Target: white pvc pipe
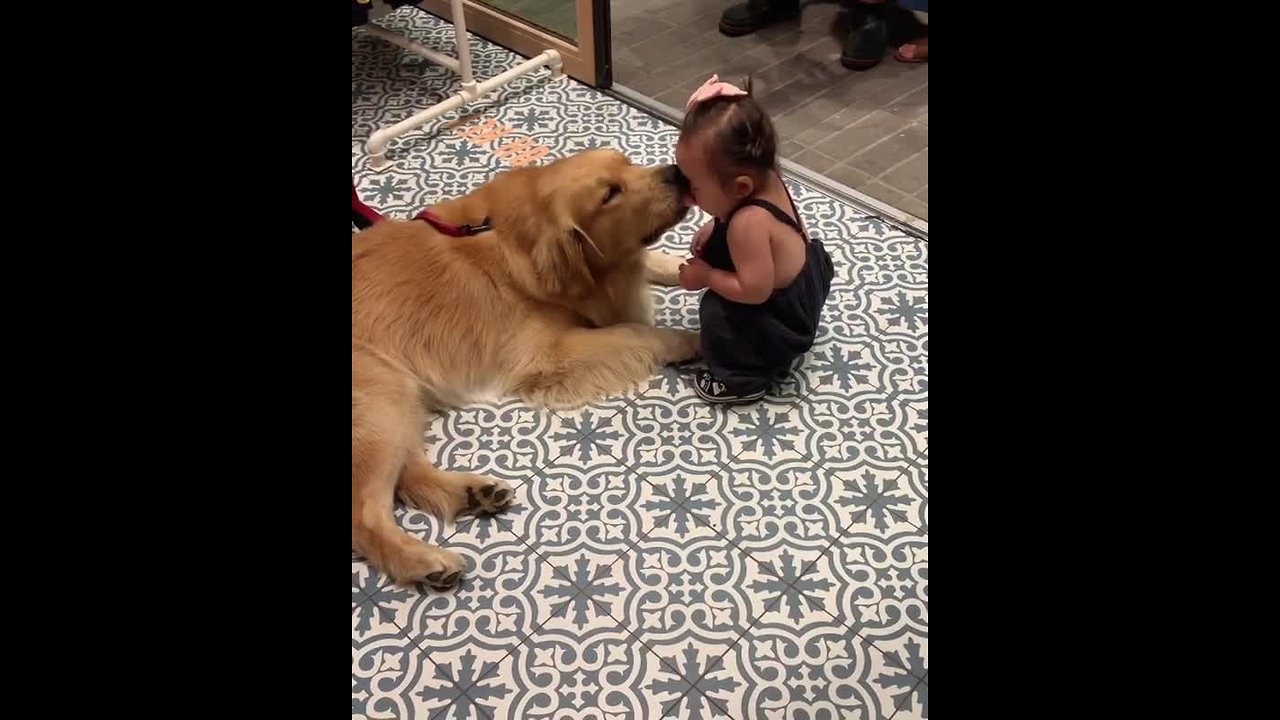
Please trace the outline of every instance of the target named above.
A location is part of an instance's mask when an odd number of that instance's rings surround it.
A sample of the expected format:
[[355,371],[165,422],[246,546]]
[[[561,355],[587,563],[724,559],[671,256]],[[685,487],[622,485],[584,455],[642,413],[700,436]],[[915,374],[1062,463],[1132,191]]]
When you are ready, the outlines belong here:
[[519,65],[481,83],[476,87],[481,97],[518,78],[528,74],[544,65],[548,66],[551,70],[553,75],[558,75],[562,67],[562,62],[557,50],[547,50],[542,53]]
[[462,72],[465,76],[470,74],[469,58],[468,56],[465,71],[460,70],[460,64],[459,60],[417,43],[399,34],[371,23],[362,26],[364,32],[425,58],[454,72]]
[[550,69],[552,78],[560,77],[564,66],[557,50],[547,50],[537,56],[475,86],[474,92],[459,91],[447,99],[411,117],[372,133],[365,147],[370,156],[370,167],[375,170],[383,170],[391,166],[384,154],[389,141],[431,120],[488,94],[518,78],[528,74],[545,65]]
[[461,75],[462,92],[468,94],[475,93],[475,82],[470,60],[469,39],[465,24],[465,12],[463,0],[451,0],[451,11],[455,32],[455,39],[458,59],[456,71]]

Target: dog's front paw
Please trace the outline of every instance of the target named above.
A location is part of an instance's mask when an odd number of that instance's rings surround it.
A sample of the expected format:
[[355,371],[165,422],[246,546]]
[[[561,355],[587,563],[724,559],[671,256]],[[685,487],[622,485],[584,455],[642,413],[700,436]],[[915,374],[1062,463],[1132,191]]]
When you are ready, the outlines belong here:
[[442,548],[434,548],[439,554],[439,563],[442,567],[427,572],[423,577],[423,582],[431,589],[437,591],[446,591],[456,585],[461,578],[466,569],[466,562],[459,554]]
[[436,546],[415,542],[402,553],[393,559],[388,572],[397,583],[403,586],[409,586],[420,582],[434,590],[440,591],[447,590],[457,584],[467,568],[466,560],[458,553]]
[[662,329],[664,340],[663,352],[658,361],[662,364],[678,364],[698,359],[700,355],[700,338],[698,333],[693,331],[669,329]]
[[678,284],[680,267],[686,261],[681,257],[657,251],[648,251],[646,258],[646,279],[651,283],[662,286],[674,287]]
[[460,514],[492,514],[497,513],[507,508],[515,498],[514,490],[509,483],[499,479],[492,479],[476,476],[482,481],[466,488],[467,504]]

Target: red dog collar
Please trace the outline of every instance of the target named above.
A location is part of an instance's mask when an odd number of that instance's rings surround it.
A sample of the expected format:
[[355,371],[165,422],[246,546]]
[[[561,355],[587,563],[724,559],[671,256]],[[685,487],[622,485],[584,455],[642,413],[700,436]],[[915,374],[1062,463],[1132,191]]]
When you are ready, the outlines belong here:
[[429,210],[425,210],[417,215],[412,219],[424,221],[443,234],[452,237],[462,237],[475,235],[492,230],[492,224],[490,218],[486,217],[480,225],[458,224],[448,223]]

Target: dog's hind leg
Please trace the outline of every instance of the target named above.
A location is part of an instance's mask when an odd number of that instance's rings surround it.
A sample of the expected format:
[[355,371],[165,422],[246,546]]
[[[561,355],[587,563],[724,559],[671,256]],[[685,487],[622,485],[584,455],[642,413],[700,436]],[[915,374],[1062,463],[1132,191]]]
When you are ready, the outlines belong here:
[[699,338],[696,332],[631,324],[621,324],[604,328],[592,329],[581,328],[564,331],[544,348],[532,350],[527,357],[534,358],[515,388],[517,393],[531,403],[554,408],[576,407],[607,396],[625,392],[652,376],[657,367],[663,364],[684,362],[698,357]]
[[389,366],[383,359],[353,343],[352,388],[352,549],[366,557],[371,564],[402,585],[421,581],[438,590],[446,589],[456,583],[466,568],[465,560],[457,553],[424,543],[406,533],[396,525],[393,513],[396,486],[412,452],[421,453],[421,415],[414,380],[403,371]]
[[425,453],[420,450],[410,454],[397,487],[397,493],[406,504],[450,521],[458,515],[474,513],[496,513],[507,507],[514,498],[514,492],[510,485],[504,481],[470,473],[444,471],[432,465],[427,459]]

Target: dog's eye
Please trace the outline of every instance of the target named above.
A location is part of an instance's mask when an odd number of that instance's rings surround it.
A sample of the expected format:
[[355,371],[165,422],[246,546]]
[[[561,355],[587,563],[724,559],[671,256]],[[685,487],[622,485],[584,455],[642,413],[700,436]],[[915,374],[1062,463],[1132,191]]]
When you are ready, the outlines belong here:
[[622,193],[622,188],[618,185],[611,185],[608,190],[602,204],[607,204]]

